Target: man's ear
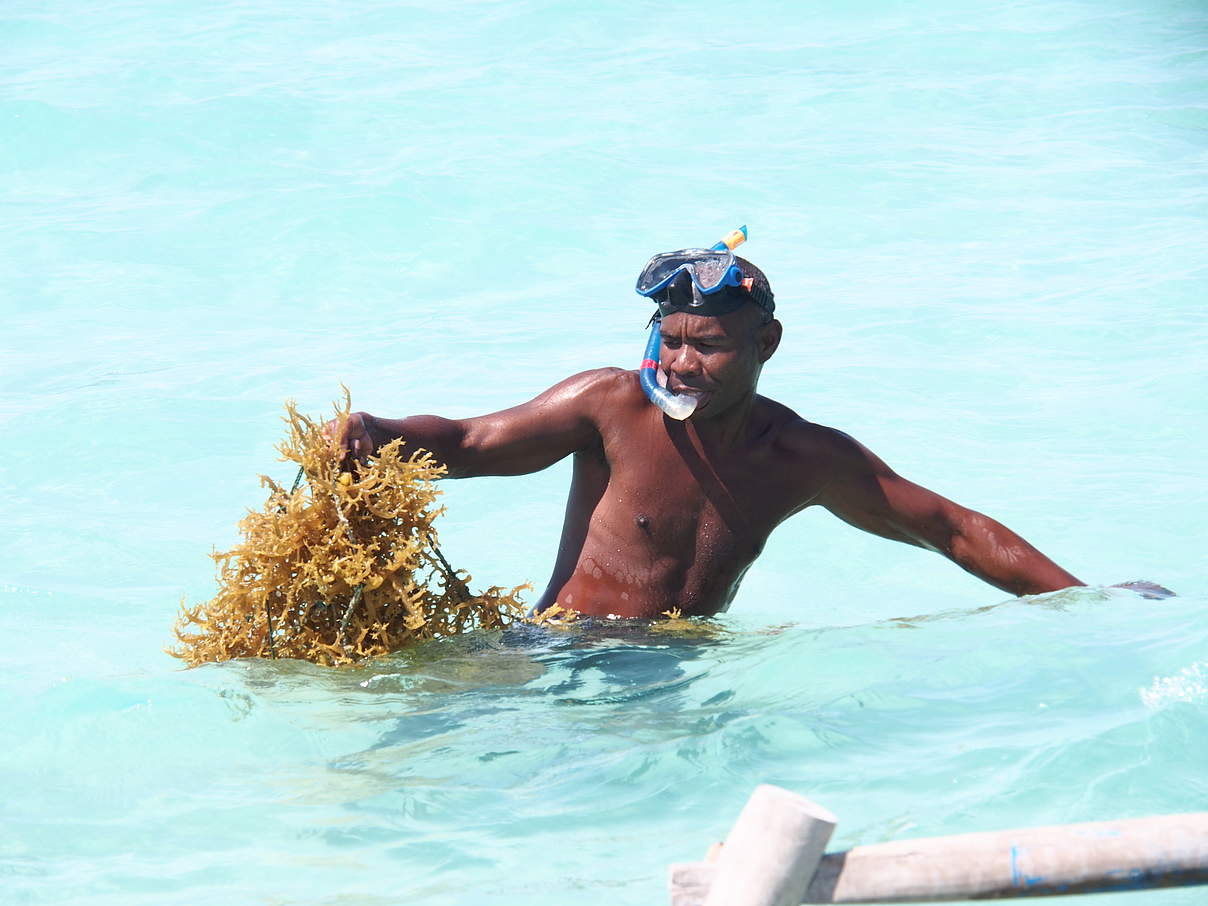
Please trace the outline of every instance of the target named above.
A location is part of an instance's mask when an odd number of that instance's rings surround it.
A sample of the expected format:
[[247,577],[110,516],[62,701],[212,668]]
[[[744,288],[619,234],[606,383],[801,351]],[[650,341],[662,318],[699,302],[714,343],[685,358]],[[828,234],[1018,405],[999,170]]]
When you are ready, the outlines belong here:
[[759,348],[759,361],[761,365],[769,360],[778,348],[782,337],[783,327],[779,320],[774,319],[760,328],[757,339]]

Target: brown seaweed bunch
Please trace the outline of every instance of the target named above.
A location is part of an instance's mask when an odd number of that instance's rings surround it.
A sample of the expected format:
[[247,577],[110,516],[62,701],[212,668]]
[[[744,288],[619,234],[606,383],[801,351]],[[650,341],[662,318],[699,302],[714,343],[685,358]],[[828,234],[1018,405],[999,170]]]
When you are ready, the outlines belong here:
[[[446,471],[427,451],[413,449],[406,455],[401,441],[391,442],[354,474],[342,470],[342,454],[323,432],[323,425],[299,414],[291,401],[286,403],[289,438],[278,447],[284,460],[298,463],[308,479],[290,491],[263,475],[260,482],[271,491],[261,511],[250,511],[239,526],[243,541],[229,551],[215,553],[219,591],[211,601],[182,609],[175,631],[181,647],[168,651],[193,666],[241,657],[288,657],[333,666],[385,654],[419,641],[456,635],[475,628],[499,628],[523,617],[524,609],[517,595],[526,585],[507,590],[494,586],[475,596],[468,589],[469,574],[449,568],[439,551],[434,521],[445,510],[434,505],[439,492],[432,483]],[[346,390],[343,406],[335,409],[341,427],[351,408]]]

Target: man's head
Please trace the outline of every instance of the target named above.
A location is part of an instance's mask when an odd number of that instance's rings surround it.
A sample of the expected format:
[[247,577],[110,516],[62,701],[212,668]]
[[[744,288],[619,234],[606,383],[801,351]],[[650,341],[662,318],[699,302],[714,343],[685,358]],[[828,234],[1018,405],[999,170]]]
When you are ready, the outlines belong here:
[[774,353],[781,339],[782,325],[773,316],[774,304],[770,287],[764,273],[745,259],[735,258],[745,276],[752,279],[751,287],[729,286],[703,297],[686,274],[680,274],[656,300],[660,305],[662,344],[659,355],[661,369],[667,376],[667,388],[674,393],[696,395],[699,400],[693,419],[715,418],[754,394],[762,366]]

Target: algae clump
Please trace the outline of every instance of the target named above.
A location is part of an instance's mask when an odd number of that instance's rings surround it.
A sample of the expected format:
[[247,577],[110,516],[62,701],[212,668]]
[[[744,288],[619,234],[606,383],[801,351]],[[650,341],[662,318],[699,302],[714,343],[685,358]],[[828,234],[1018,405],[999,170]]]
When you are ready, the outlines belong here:
[[[507,591],[495,585],[476,595],[468,590],[469,574],[451,569],[438,550],[435,521],[443,512],[434,483],[446,470],[429,453],[393,440],[353,472],[344,471],[343,454],[324,433],[323,424],[299,414],[293,402],[285,403],[289,436],[278,448],[284,460],[298,463],[307,480],[288,490],[265,476],[260,480],[270,493],[261,511],[250,511],[239,525],[243,541],[228,551],[214,553],[219,589],[214,599],[191,608],[183,604],[175,630],[180,645],[168,652],[193,666],[243,657],[294,657],[325,665],[345,664],[389,653],[419,641],[452,636],[477,628],[498,629],[524,617],[519,586]],[[351,406],[346,390],[343,405],[336,407],[336,420],[342,428]]]

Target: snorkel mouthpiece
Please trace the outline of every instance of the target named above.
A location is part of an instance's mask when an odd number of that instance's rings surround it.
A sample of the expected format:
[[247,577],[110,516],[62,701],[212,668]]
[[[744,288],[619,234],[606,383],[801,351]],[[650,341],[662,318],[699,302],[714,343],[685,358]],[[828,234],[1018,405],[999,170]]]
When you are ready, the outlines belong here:
[[[669,417],[683,422],[693,414],[698,404],[698,399],[693,396],[676,394],[659,385],[658,380],[659,356],[661,345],[661,315],[657,310],[652,319],[644,357],[639,370],[640,385],[650,401]],[[714,252],[731,252],[748,239],[747,226],[743,226],[729,233],[709,249]],[[731,266],[718,282],[718,286],[726,285],[737,286],[743,282],[740,268]],[[639,293],[645,295],[644,289],[639,288]]]

